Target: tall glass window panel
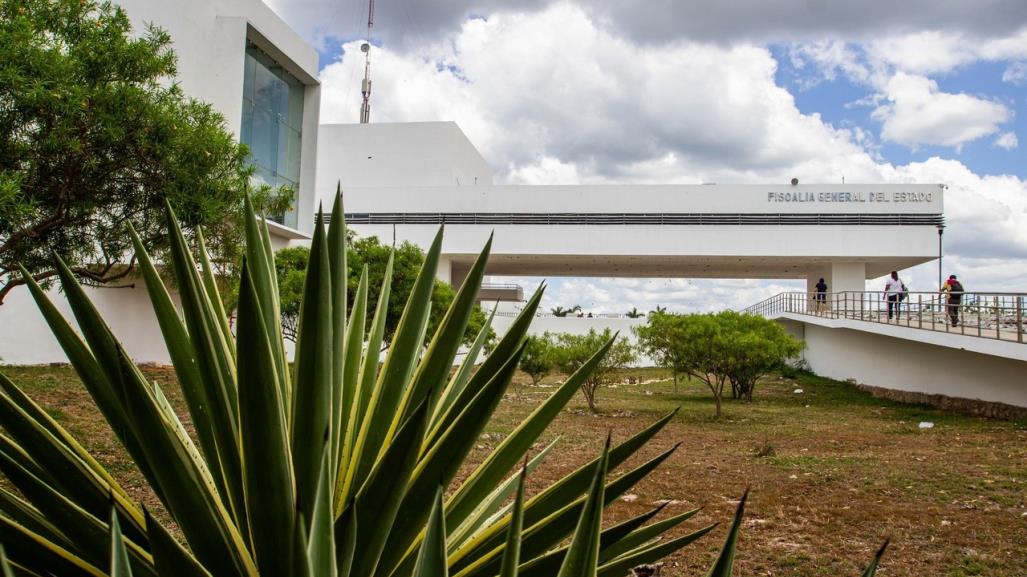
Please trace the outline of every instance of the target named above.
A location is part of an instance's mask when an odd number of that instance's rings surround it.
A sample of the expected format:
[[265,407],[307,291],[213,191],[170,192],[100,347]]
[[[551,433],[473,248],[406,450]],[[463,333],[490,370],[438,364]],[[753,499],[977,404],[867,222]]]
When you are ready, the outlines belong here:
[[[288,187],[298,194],[300,175],[304,86],[297,78],[285,70],[256,46],[248,44],[244,66],[243,111],[241,141],[250,148],[250,160],[255,166],[254,177],[258,184],[266,184],[272,187]],[[297,213],[295,204],[283,214],[271,216],[273,220],[293,228],[297,227]]]

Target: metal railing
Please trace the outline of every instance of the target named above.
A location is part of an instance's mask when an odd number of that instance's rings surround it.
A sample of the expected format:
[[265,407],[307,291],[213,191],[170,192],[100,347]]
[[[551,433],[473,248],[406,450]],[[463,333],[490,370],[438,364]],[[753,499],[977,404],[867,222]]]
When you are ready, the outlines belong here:
[[903,326],[913,328],[1025,343],[1024,309],[1027,304],[1027,293],[997,293],[969,292],[959,293],[958,301],[950,300],[949,295],[935,292],[906,292],[901,300],[889,300],[882,291],[847,291],[834,293],[823,293],[822,298],[817,293],[795,292],[782,293],[747,308],[742,312],[770,317],[785,313],[801,314],[833,319],[844,319]]

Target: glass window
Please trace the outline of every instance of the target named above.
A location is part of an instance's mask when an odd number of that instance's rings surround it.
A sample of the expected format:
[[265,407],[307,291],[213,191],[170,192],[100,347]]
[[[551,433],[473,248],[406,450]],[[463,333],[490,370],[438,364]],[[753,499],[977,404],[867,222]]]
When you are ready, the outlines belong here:
[[[298,193],[300,171],[304,86],[299,80],[286,71],[265,53],[252,44],[248,44],[245,57],[243,95],[243,115],[241,129],[241,141],[250,148],[250,160],[255,166],[255,179],[273,187],[287,186]],[[273,220],[294,228],[297,224],[296,208],[294,206],[284,214],[271,216]]]

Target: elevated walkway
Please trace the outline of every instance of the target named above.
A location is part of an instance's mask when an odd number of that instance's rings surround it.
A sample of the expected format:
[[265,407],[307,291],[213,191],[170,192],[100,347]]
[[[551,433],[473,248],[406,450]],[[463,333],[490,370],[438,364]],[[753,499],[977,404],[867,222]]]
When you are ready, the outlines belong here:
[[1023,311],[1027,293],[965,293],[957,311],[959,324],[952,327],[946,300],[936,293],[910,293],[888,319],[887,302],[880,293],[851,291],[843,293],[829,293],[822,302],[808,293],[783,293],[752,306],[744,311],[776,320],[807,343],[803,356],[813,370],[820,375],[888,390],[1027,407],[1027,348]]

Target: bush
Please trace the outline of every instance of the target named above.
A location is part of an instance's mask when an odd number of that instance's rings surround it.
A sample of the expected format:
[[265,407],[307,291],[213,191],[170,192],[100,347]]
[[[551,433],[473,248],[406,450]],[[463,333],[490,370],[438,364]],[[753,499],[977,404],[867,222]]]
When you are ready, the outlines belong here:
[[555,349],[554,356],[556,366],[564,373],[570,375],[580,370],[589,360],[593,351],[607,343],[613,342],[605,356],[582,382],[580,386],[591,411],[596,412],[596,397],[599,387],[608,384],[613,372],[617,369],[624,368],[636,361],[637,357],[634,348],[627,340],[622,338],[616,339],[608,327],[601,334],[591,328],[587,334],[579,335],[567,333],[559,333],[552,337]]
[[555,352],[553,344],[548,334],[544,335],[527,337],[520,361],[520,369],[532,378],[532,385],[537,386],[556,366]]

